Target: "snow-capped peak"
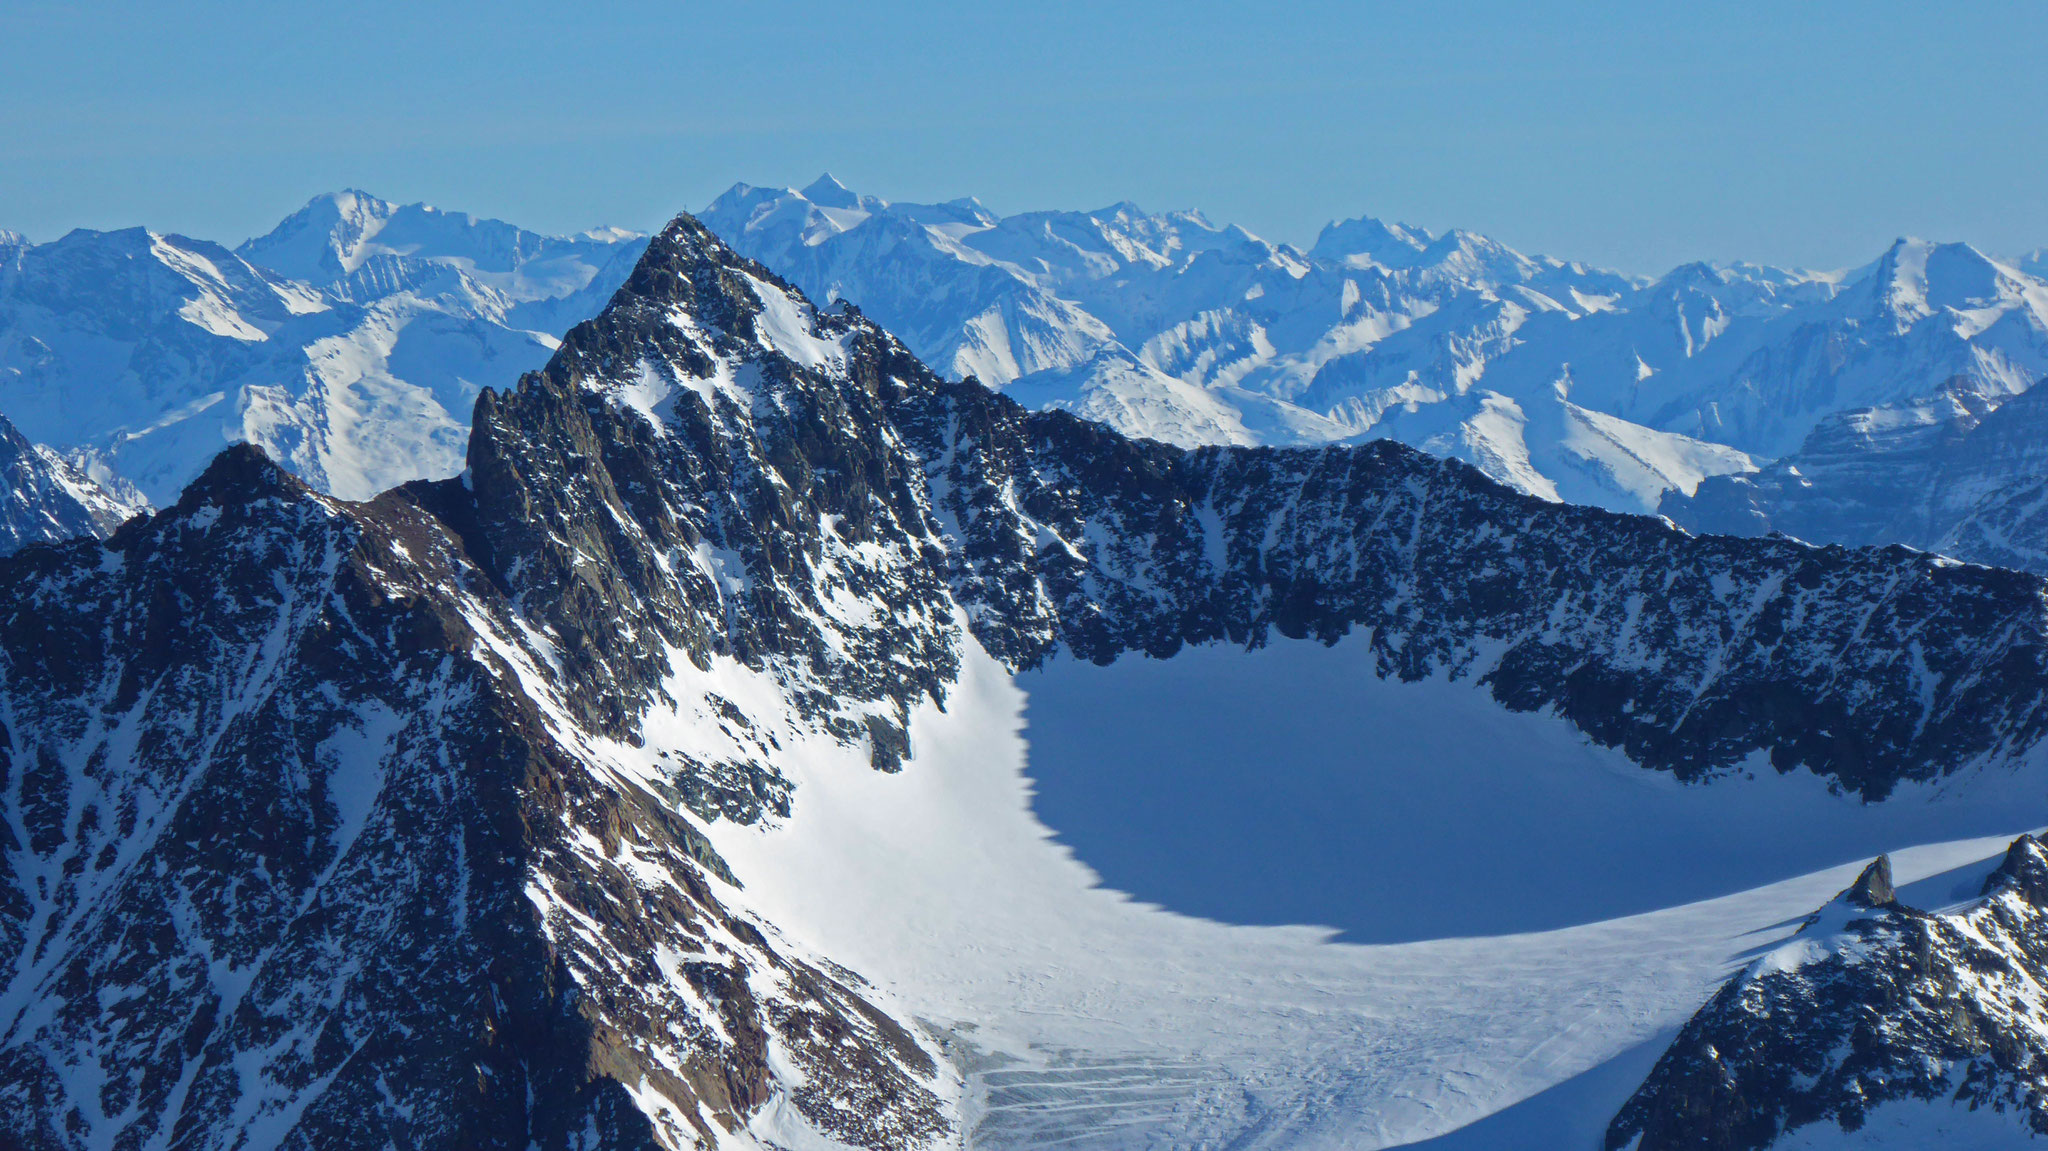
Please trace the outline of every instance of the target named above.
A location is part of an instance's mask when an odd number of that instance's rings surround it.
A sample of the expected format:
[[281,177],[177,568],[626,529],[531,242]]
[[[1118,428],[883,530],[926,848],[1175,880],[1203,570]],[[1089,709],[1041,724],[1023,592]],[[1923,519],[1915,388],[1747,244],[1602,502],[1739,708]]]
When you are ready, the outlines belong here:
[[824,207],[848,209],[856,209],[862,207],[862,197],[850,190],[828,172],[821,174],[818,178],[801,190],[799,194],[812,203]]
[[2036,308],[2048,304],[2048,293],[2040,293],[2041,283],[2017,268],[1992,259],[1968,244],[1954,242],[1940,243],[1913,238],[1898,239],[1880,259],[1872,277],[1878,306],[1903,329],[1918,321],[1948,311],[1964,321],[2024,305],[2033,288]]
[[618,246],[638,238],[638,234],[619,228],[596,228],[571,237],[534,233],[499,220],[445,211],[423,203],[399,205],[353,189],[318,196],[267,234],[245,242],[236,253],[251,262],[352,297],[361,294],[356,285],[342,286],[380,260],[392,265],[380,278],[399,283],[419,278],[422,268],[450,268],[514,304],[559,297],[581,289]]
[[1362,216],[1326,224],[1309,251],[1309,256],[1341,263],[1371,263],[1390,268],[1410,267],[1436,237],[1426,229]]
[[299,280],[317,283],[338,279],[358,269],[370,253],[369,245],[399,209],[397,205],[353,188],[316,196],[271,231],[244,243],[238,251],[246,258]]

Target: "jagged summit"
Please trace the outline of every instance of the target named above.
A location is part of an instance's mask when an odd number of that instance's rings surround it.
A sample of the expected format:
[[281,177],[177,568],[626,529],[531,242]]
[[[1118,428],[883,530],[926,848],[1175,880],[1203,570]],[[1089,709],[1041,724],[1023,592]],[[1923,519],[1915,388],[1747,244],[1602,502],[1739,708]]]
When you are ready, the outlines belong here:
[[2037,906],[2048,907],[2048,845],[2034,835],[2026,835],[2014,840],[1999,867],[1986,878],[1983,893],[1987,897],[2008,889],[2015,891],[2025,900]]
[[860,207],[862,198],[839,182],[829,173],[824,173],[801,191],[802,196],[813,203],[826,207],[854,209]]
[[1853,884],[1844,892],[1842,898],[1851,905],[1867,909],[1883,908],[1896,904],[1897,898],[1892,879],[1892,867],[1889,855],[1881,855],[1864,869]]

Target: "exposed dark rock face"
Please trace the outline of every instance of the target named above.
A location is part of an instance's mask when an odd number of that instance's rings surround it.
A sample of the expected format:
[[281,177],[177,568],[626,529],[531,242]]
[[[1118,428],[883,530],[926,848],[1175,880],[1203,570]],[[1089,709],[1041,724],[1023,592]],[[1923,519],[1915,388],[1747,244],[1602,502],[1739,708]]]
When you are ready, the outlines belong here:
[[964,540],[950,552],[955,585],[990,650],[1023,665],[1061,649],[1102,662],[1130,650],[1167,656],[1184,643],[1369,633],[1383,673],[1411,680],[1438,673],[1479,676],[1510,709],[1556,709],[1598,742],[1691,780],[1765,750],[1779,771],[1807,767],[1866,797],[2038,742],[2043,732],[2043,600],[2037,577],[1962,566],[1900,547],[1872,551],[1687,535],[1656,519],[1552,505],[1498,487],[1468,467],[1385,442],[1352,449],[1179,449],[1124,438],[1060,413],[1026,413],[995,395],[951,384],[898,416],[932,471],[936,503]]
[[[1480,676],[1510,708],[1550,708],[1646,765],[1697,779],[1761,751],[1876,799],[1899,783],[2030,750],[2042,736],[2043,585],[2016,573],[1952,566],[1923,555],[1686,536],[1661,521],[1548,505],[1406,448],[1179,451],[938,378],[852,308],[824,314],[684,216],[658,237],[604,315],[571,331],[549,367],[479,401],[465,476],[351,504],[315,494],[249,449],[230,451],[172,509],[114,534],[0,560],[0,849],[0,1139],[31,1147],[684,1147],[788,1113],[851,1147],[915,1147],[948,1137],[952,1075],[874,989],[735,910],[701,821],[779,819],[793,802],[778,758],[797,733],[834,737],[891,771],[909,754],[909,711],[949,692],[967,635],[1018,668],[1066,651],[1097,661],[1202,642],[1368,633],[1386,676]],[[727,696],[723,675],[773,686],[773,706]]]
[[2016,840],[1975,905],[1946,914],[1929,914],[1896,903],[1882,858],[1790,942],[1762,957],[1725,987],[1690,1021],[1608,1129],[1609,1149],[1735,1151],[1765,1148],[1811,1124],[1832,1124],[1854,1134],[1880,1106],[1984,1109],[2011,1114],[2014,1144],[2048,1134],[2048,1029],[2043,1028],[2041,990],[2048,982],[2048,848],[2031,836]]
[[147,510],[147,503],[136,492],[106,487],[48,448],[31,443],[4,416],[0,416],[0,555],[9,554],[31,543],[58,541],[82,536],[105,537],[129,517]]
[[0,619],[5,619],[6,885],[0,888],[0,953],[8,963],[0,1048],[0,1142],[30,1148],[185,1146],[671,1147],[742,1125],[775,1091],[771,1046],[809,1076],[793,1104],[818,1127],[857,1147],[910,1147],[944,1131],[931,1058],[902,1026],[864,1001],[851,977],[784,952],[757,925],[722,908],[704,873],[723,870],[698,833],[663,797],[601,774],[551,711],[553,692],[520,683],[538,661],[520,647],[503,598],[452,535],[402,491],[363,506],[318,497],[249,448],[228,452],[174,508],[113,538],[24,553],[0,577]]

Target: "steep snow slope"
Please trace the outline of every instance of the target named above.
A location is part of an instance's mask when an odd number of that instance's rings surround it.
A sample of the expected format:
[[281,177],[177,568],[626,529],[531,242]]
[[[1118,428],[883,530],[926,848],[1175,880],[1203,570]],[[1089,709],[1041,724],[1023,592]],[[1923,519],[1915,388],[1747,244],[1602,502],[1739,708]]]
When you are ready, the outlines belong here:
[[1497,480],[1541,498],[1600,506],[1622,503],[1631,508],[1653,508],[1672,495],[1691,496],[1707,478],[1745,475],[1757,470],[1758,464],[1741,451],[1669,432],[1659,432],[1573,403],[1565,386],[1518,400],[1484,387],[1437,402],[1404,404],[1384,412],[1375,431],[1437,455],[1464,460]]
[[[411,478],[448,476],[460,469],[470,407],[481,388],[539,366],[554,349],[555,333],[595,311],[628,270],[642,240],[613,232],[567,239],[537,236],[506,225],[345,193],[318,198],[270,234],[231,252],[217,245],[138,229],[107,233],[77,231],[51,243],[0,250],[0,408],[30,437],[128,478],[152,501],[167,502],[230,442],[254,442],[325,491],[359,499]],[[261,265],[266,258],[289,266],[281,272]]]
[[151,510],[139,494],[109,475],[98,479],[46,447],[30,443],[4,416],[0,416],[0,502],[0,554],[8,554],[34,542],[52,542],[80,536],[105,536],[130,517]]

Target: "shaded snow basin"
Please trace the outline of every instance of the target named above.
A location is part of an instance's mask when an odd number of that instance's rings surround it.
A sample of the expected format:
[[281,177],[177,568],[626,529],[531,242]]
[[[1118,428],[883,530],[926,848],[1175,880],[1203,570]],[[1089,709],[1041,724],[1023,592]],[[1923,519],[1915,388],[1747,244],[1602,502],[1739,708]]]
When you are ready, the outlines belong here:
[[1069,660],[1020,676],[1034,813],[1111,887],[1182,913],[1238,924],[1322,924],[1348,941],[1377,943],[1552,930],[1710,899],[1920,843],[2029,830],[2048,811],[1981,777],[1948,798],[1904,788],[1897,801],[1874,804],[1834,793],[1811,772],[1780,775],[1761,758],[1708,783],[1685,784],[1598,746],[1550,715],[1510,713],[1471,682],[1378,680],[1367,645],[1282,641],[1260,650],[1197,647],[1170,659],[1126,658],[1104,668]]
[[1134,657],[1103,668],[1065,662],[1015,678],[975,649],[944,712],[926,707],[911,725],[915,755],[897,775],[873,772],[858,751],[815,740],[789,749],[796,809],[780,829],[712,825],[711,836],[745,886],[729,895],[779,926],[788,946],[814,950],[861,973],[893,1012],[924,1021],[966,1075],[960,1104],[973,1146],[1373,1148],[1462,1132],[1502,1146],[1590,1146],[1660,1045],[1732,971],[1778,943],[1882,850],[1908,894],[1951,894],[2042,815],[2035,769],[1974,779],[1953,798],[1910,789],[1882,806],[1836,797],[1811,776],[1769,772],[1688,788],[1592,746],[1554,717],[1508,714],[1471,682],[1400,685],[1375,678],[1363,645],[1280,642],[1264,650],[1192,649],[1164,662]]

